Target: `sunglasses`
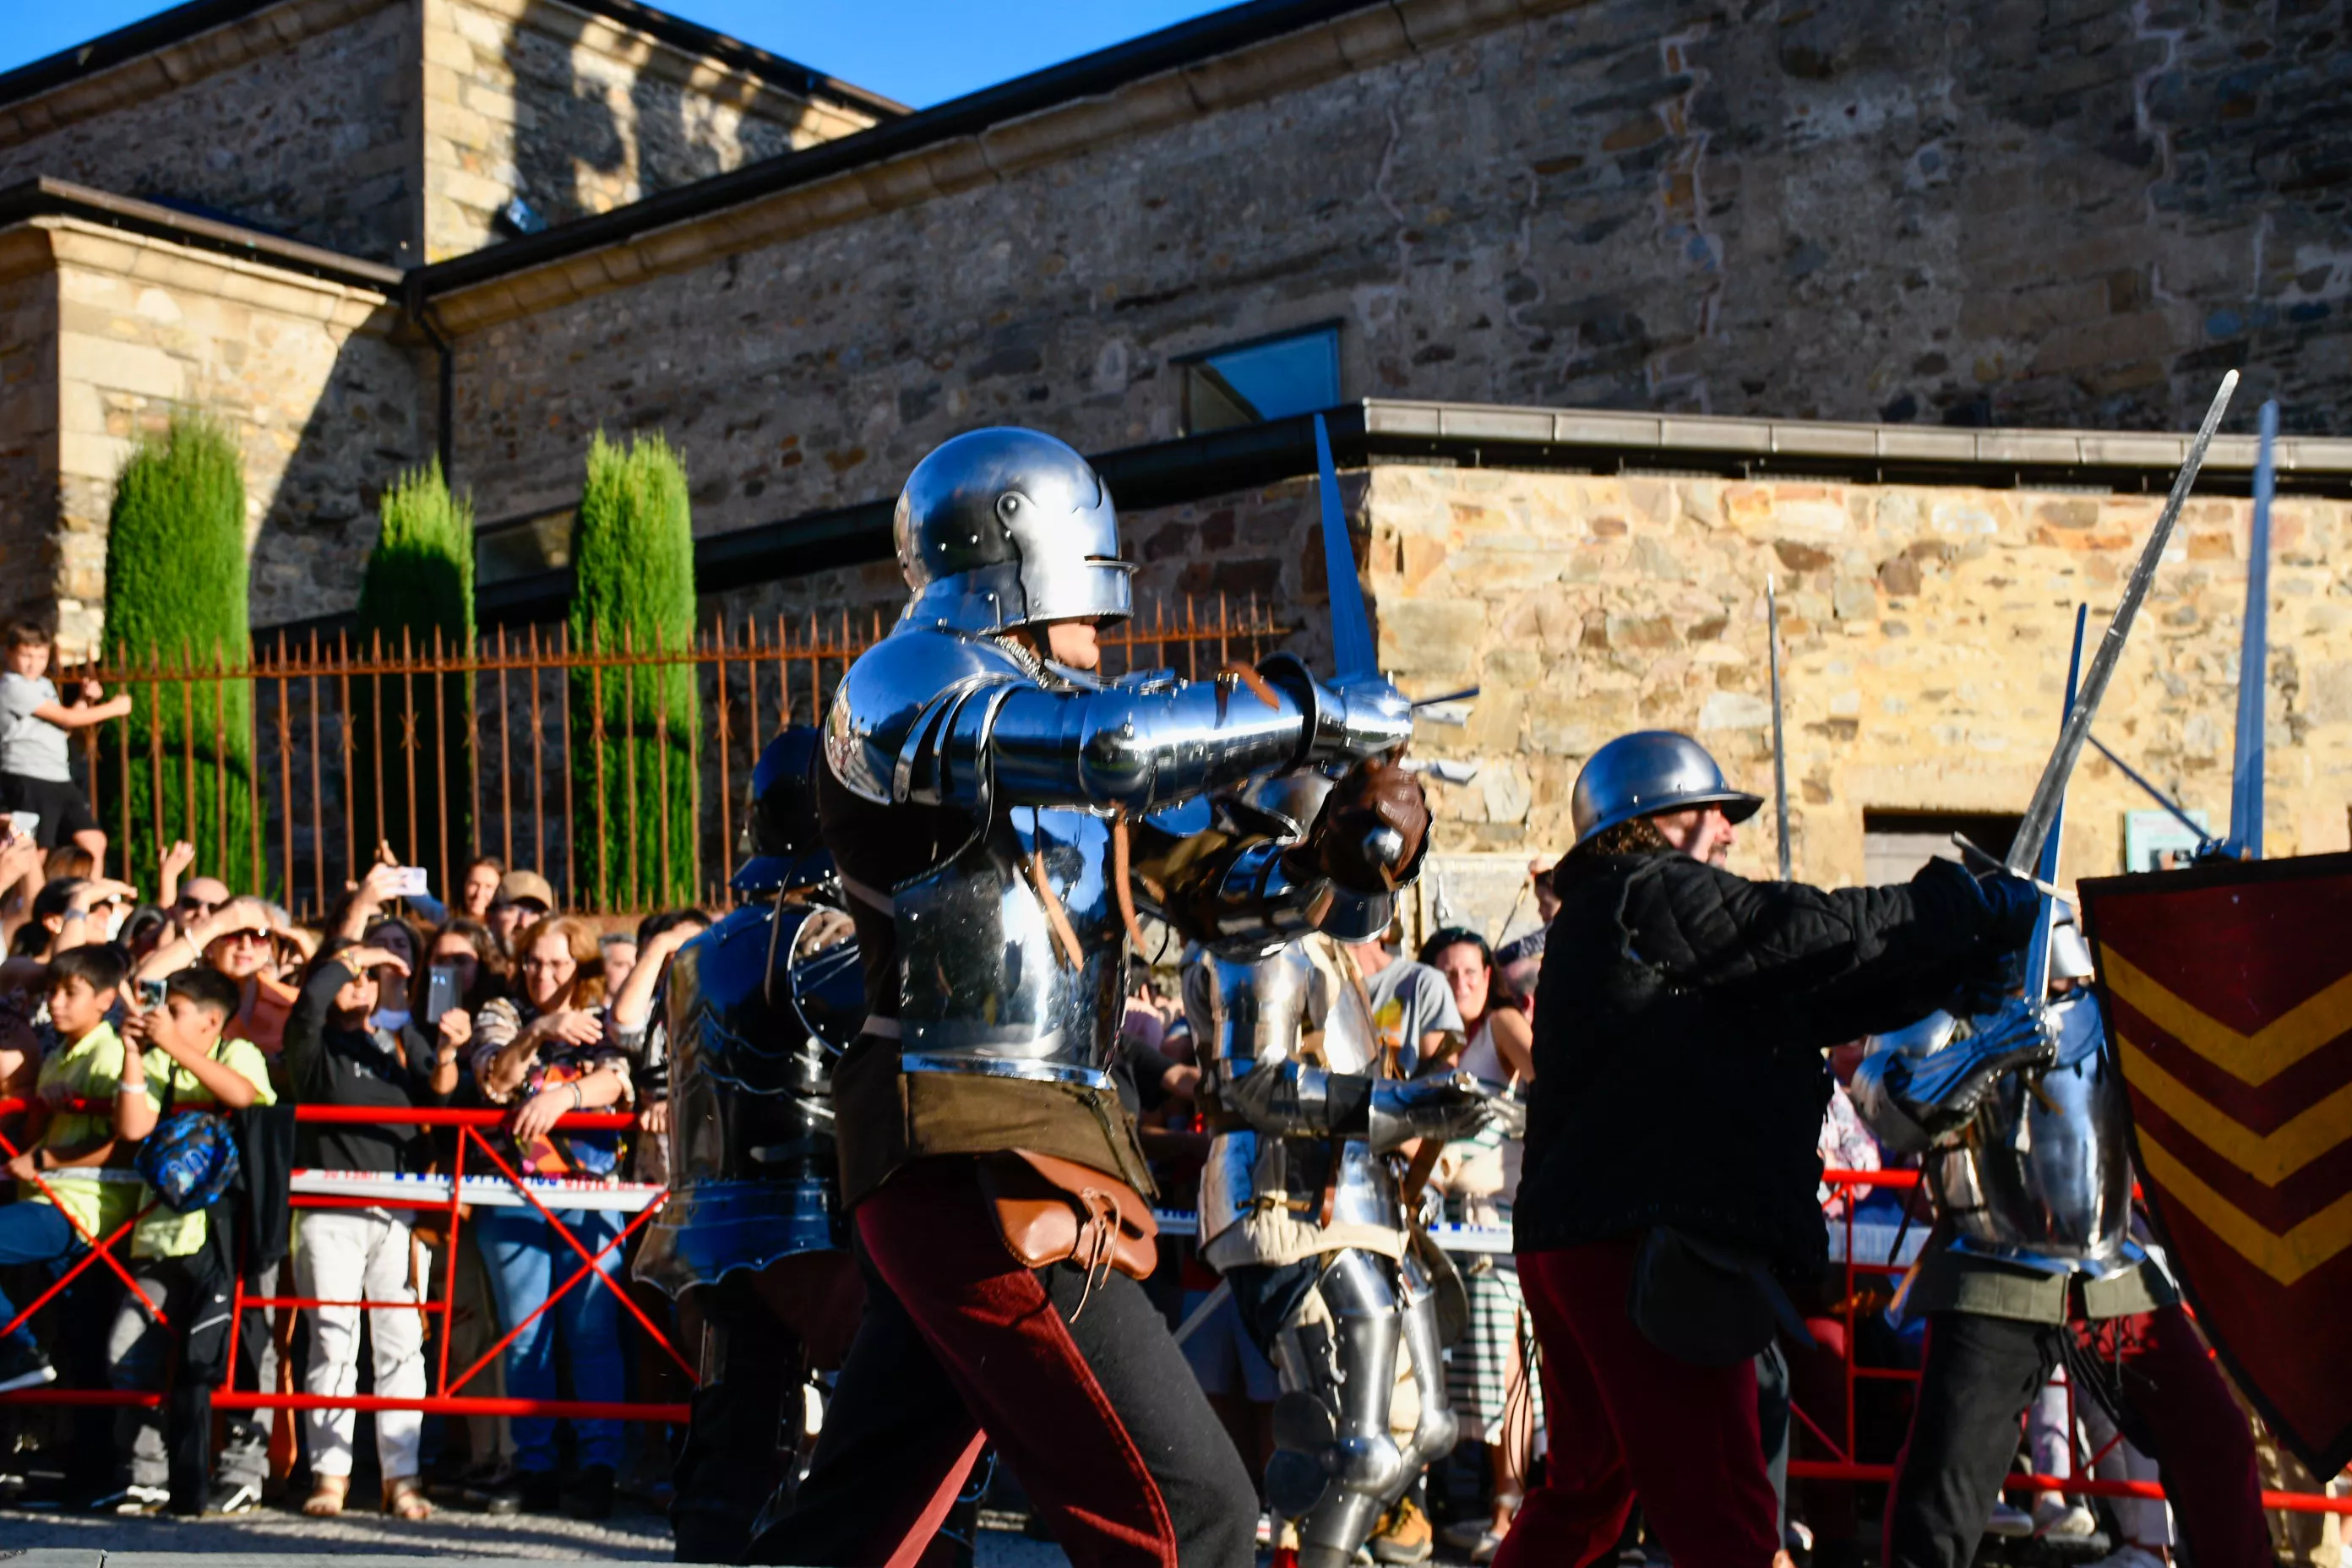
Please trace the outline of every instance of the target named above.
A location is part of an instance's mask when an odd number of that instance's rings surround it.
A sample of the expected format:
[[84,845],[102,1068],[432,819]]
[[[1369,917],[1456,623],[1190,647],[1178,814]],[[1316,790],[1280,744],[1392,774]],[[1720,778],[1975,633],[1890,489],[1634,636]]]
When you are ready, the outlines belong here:
[[249,929],[225,933],[215,940],[222,942],[266,945],[273,942],[273,932],[260,929]]
[[200,917],[209,915],[226,907],[226,900],[217,901],[203,900],[190,895],[182,895],[176,902],[175,909],[191,911]]

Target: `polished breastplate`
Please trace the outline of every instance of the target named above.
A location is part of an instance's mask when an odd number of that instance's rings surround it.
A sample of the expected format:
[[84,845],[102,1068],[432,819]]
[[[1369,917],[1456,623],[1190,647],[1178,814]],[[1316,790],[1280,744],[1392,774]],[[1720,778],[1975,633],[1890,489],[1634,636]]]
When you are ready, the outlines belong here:
[[[1370,1019],[1352,986],[1342,988],[1318,1032],[1308,1029],[1312,964],[1295,942],[1262,957],[1194,956],[1215,999],[1210,1029],[1195,1019],[1196,1047],[1203,1053],[1206,1092],[1214,1099],[1251,1073],[1308,1058],[1333,1074],[1378,1075],[1383,1060]],[[1225,1127],[1214,1135],[1199,1185],[1200,1237],[1203,1245],[1255,1210],[1284,1205],[1299,1219],[1320,1223],[1327,1194],[1329,1223],[1395,1228],[1402,1225],[1395,1178],[1387,1160],[1373,1154],[1365,1140],[1280,1136],[1241,1124],[1228,1110]]]
[[1108,879],[1112,825],[1104,816],[1076,810],[998,805],[974,838],[940,866],[890,890],[889,900],[900,968],[899,1026],[904,1070],[962,1072],[1105,1086],[1127,959],[1125,925]]
[[2060,1036],[2059,1061],[2034,1082],[2013,1073],[1996,1083],[1959,1141],[1932,1152],[1928,1165],[1940,1211],[1954,1227],[1958,1249],[2053,1271],[2103,1273],[2106,1266],[2125,1259],[2128,1249],[2131,1178],[2126,1095],[2093,1000],[2086,997],[2060,1004],[2052,1013]]

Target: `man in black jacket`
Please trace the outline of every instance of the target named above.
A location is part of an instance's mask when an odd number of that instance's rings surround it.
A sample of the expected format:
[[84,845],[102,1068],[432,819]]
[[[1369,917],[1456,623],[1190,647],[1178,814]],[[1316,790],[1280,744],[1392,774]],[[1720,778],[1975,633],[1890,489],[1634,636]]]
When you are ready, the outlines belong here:
[[2031,885],[2005,876],[1980,884],[1956,865],[1935,860],[1906,886],[1834,890],[1748,880],[1722,868],[1737,828],[1761,802],[1730,787],[1704,749],[1682,734],[1647,731],[1615,739],[1587,762],[1571,800],[1579,843],[1552,876],[1562,904],[1548,936],[1536,1009],[1535,1081],[1514,1237],[1523,1285],[1543,1352],[1551,1428],[1549,1468],[1496,1560],[1498,1568],[1592,1561],[1616,1542],[1635,1498],[1678,1568],[1765,1568],[1781,1544],[1758,1428],[1753,1344],[1703,1365],[1664,1351],[1635,1326],[1628,1301],[1638,1247],[1656,1229],[1794,1275],[1821,1267],[1827,1237],[1816,1202],[1818,1134],[1829,1091],[1823,1049],[1931,1007],[1995,956],[2027,942],[2035,905]]

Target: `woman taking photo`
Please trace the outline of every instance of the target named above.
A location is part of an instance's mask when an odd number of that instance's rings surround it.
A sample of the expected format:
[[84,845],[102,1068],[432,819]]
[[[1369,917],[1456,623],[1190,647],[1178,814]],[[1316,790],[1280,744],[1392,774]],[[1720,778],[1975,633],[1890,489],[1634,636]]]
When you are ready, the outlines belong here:
[[[1449,1528],[1448,1540],[1479,1563],[1488,1562],[1500,1543],[1521,1500],[1541,1411],[1539,1390],[1528,1352],[1534,1335],[1513,1258],[1507,1252],[1469,1258],[1464,1267],[1472,1325],[1450,1363],[1449,1394],[1465,1438],[1477,1438],[1486,1447],[1493,1486],[1491,1514]],[[1532,1081],[1531,1026],[1524,1010],[1507,994],[1487,942],[1474,931],[1444,928],[1422,946],[1420,961],[1444,974],[1463,1019],[1465,1045],[1452,1070],[1465,1071],[1496,1091]],[[1466,1225],[1508,1227],[1523,1161],[1524,1142],[1491,1125],[1474,1138],[1449,1143],[1432,1184],[1447,1195],[1451,1218]]]
[[[622,1132],[562,1130],[556,1125],[566,1113],[626,1109],[634,1098],[627,1054],[607,1040],[594,929],[576,918],[548,915],[524,929],[518,938],[518,995],[487,1004],[474,1025],[474,1076],[487,1099],[517,1108],[509,1134],[493,1142],[520,1176],[616,1180],[624,1154]],[[569,1289],[547,1312],[533,1317],[577,1257],[532,1207],[486,1207],[474,1220],[504,1325],[525,1324],[506,1351],[507,1394],[520,1399],[551,1399],[557,1395],[556,1339],[563,1339],[573,1399],[612,1403],[625,1397],[615,1283],[622,1260],[616,1248],[599,1263],[601,1276]],[[517,1450],[513,1497],[493,1502],[538,1513],[557,1506],[555,1423],[551,1418],[515,1416],[510,1423]],[[579,1486],[574,1512],[586,1519],[609,1515],[624,1441],[618,1421],[587,1420],[573,1423]],[[614,1238],[623,1223],[615,1210],[555,1209],[554,1215],[592,1255]]]

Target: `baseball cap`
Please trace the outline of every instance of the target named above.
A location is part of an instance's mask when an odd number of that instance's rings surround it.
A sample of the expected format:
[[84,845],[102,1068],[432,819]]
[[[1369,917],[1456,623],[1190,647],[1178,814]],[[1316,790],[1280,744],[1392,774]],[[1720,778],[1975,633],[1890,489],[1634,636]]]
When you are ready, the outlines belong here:
[[537,902],[542,909],[552,911],[557,905],[551,884],[538,873],[524,868],[505,873],[499,883],[496,900],[504,903]]

